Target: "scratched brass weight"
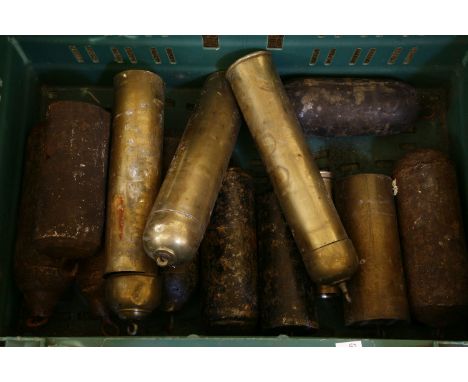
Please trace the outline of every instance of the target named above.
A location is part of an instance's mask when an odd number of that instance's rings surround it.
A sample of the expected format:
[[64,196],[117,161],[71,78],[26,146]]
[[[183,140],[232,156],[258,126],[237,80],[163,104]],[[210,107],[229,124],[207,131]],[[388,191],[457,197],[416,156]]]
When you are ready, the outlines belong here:
[[307,270],[313,281],[318,284],[338,285],[345,290],[345,283],[354,273],[358,266],[358,259],[352,243],[349,239],[326,189],[298,122],[273,63],[269,52],[260,51],[242,57],[230,66],[226,74],[248,126],[257,146],[296,242],[300,251]]
[[200,100],[190,119],[148,219],[143,238],[145,252],[161,266],[174,265],[189,261],[194,258],[202,240],[236,141],[240,123],[240,117],[235,100],[222,71],[209,76],[203,87]]
[[143,230],[149,213],[159,188],[161,174],[163,130],[164,86],[162,79],[152,72],[141,70],[130,70],[119,73],[114,79],[115,97],[113,130],[107,205],[106,246],[106,297],[109,305],[120,318],[131,322],[144,318],[160,304],[161,285],[156,264],[145,255],[142,243]]
[[[340,294],[340,290],[337,286],[333,285],[317,285],[317,294],[319,298],[326,299],[338,297]],[[329,171],[320,171],[323,181],[327,190],[327,193],[333,202],[333,174]]]
[[344,303],[345,324],[354,326],[373,325],[387,325],[402,321],[409,321],[409,312],[400,247],[397,219],[391,178],[385,175],[377,174],[359,174],[346,177],[336,183],[335,202],[344,224],[355,246],[359,256],[361,265],[355,275],[348,283],[348,287],[352,303]]

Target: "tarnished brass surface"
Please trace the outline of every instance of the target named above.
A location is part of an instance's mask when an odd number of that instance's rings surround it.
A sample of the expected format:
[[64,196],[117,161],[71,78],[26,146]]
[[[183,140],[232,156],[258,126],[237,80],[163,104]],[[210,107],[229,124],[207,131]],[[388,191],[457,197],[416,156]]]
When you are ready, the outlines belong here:
[[203,88],[199,104],[191,117],[149,217],[143,237],[144,247],[147,254],[161,266],[176,264],[189,261],[195,256],[204,234],[235,144],[240,124],[240,117],[235,100],[222,72],[217,72],[208,77]]
[[260,51],[243,57],[230,66],[226,74],[253,137],[256,143],[292,232],[310,276],[317,284],[337,284],[349,279],[359,266],[355,250],[345,231],[334,206],[327,194],[326,188],[306,142],[278,75],[275,70],[269,52]]
[[122,273],[116,273],[109,276],[106,281],[106,298],[112,310],[118,314],[119,318],[130,321],[142,319],[149,315],[160,304],[161,298],[161,285],[160,278],[150,274]]
[[336,205],[347,231],[357,250],[360,261],[360,268],[348,283],[348,287],[352,303],[345,303],[345,321],[347,325],[389,324],[398,321],[409,321],[409,313],[401,255],[396,212],[392,187],[392,181],[390,177],[378,174],[361,174],[347,177],[337,182],[335,197]]
[[[340,291],[339,287],[332,285],[317,285],[317,297],[326,299],[328,298],[332,298],[339,295]],[[327,190],[328,195],[333,202],[333,174],[329,171],[319,171]]]
[[106,289],[108,303],[120,317],[131,319],[132,305],[134,303],[133,318],[137,319],[148,313],[157,306],[159,299],[157,267],[143,252],[142,237],[147,218],[159,188],[161,173],[163,130],[164,85],[160,77],[148,71],[138,70],[129,70],[118,74],[114,79],[115,92],[114,115],[107,207],[106,238],[106,272],[107,276]]

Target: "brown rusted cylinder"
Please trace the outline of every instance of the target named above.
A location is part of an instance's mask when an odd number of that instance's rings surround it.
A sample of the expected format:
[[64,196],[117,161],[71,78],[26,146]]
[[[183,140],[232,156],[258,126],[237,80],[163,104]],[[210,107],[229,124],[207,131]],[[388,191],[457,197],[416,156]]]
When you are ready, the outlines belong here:
[[17,230],[16,247],[14,261],[14,267],[16,283],[23,295],[28,312],[28,317],[26,323],[28,327],[36,327],[44,325],[53,312],[54,308],[62,295],[74,280],[77,269],[76,262],[70,260],[38,254],[32,242],[32,237],[34,225],[33,216],[37,206],[38,170],[37,165],[40,152],[43,148],[43,125],[32,128],[28,138],[24,163],[22,194],[20,204]]
[[333,204],[329,198],[318,168],[315,162],[272,60],[270,52],[258,51],[247,55],[239,59],[230,66],[226,73],[226,77],[230,83],[244,117],[264,163],[284,214],[300,252],[309,275],[315,283],[337,285],[346,290],[345,282],[354,274],[358,267],[358,259],[354,248],[346,233]]
[[[199,276],[199,255],[197,251],[196,256],[189,261],[181,264],[164,267],[160,269],[162,284],[162,291],[161,304],[158,309],[167,312],[176,312],[182,309],[190,298],[197,287]],[[164,137],[162,169],[163,169],[163,178],[169,168],[180,141],[180,137]]]
[[323,136],[390,135],[404,132],[412,128],[418,116],[419,110],[419,103],[416,89],[409,85],[400,81],[388,79],[332,78],[300,78],[285,82],[285,89],[306,136],[316,135]]
[[153,258],[161,267],[183,263],[192,259],[196,254],[202,240],[236,141],[240,125],[240,116],[234,97],[222,71],[210,75],[204,83],[199,103],[190,118],[173,161],[165,178],[148,219],[143,238],[144,248],[149,257]]
[[214,333],[242,334],[251,332],[256,328],[258,317],[257,294],[257,255],[253,180],[248,174],[237,168],[229,168],[224,179],[205,237],[201,246],[203,299],[203,318],[209,330]]
[[411,311],[414,318],[422,323],[435,327],[442,327],[467,321],[468,313],[468,262],[455,169],[449,158],[441,152],[429,149],[421,149],[408,154],[397,162],[394,171],[394,186],[397,197],[398,216],[403,250],[403,256]]
[[47,255],[78,259],[92,255],[97,252],[102,243],[104,225],[105,197],[110,126],[110,114],[101,107],[83,102],[69,101],[58,101],[50,104],[47,113],[47,120],[44,130],[44,149],[37,163],[40,180],[37,190],[38,207],[35,216],[35,226],[33,241],[39,252]]
[[93,316],[101,320],[101,329],[104,335],[115,335],[119,334],[119,327],[112,321],[110,311],[107,305],[105,294],[105,281],[104,277],[105,263],[105,258],[104,251],[100,250],[96,255],[84,259],[79,262],[78,273],[76,279],[77,286],[81,293],[85,298],[89,306],[89,310]]
[[348,288],[352,303],[345,302],[345,324],[350,325],[360,326],[367,325],[387,325],[400,321],[410,321],[401,254],[397,220],[391,178],[387,176],[378,174],[359,174],[344,178],[336,183],[335,201],[343,223],[358,253],[360,261],[360,267],[348,284]]
[[159,189],[161,173],[163,134],[164,98],[164,84],[161,78],[154,73],[143,70],[127,70],[116,75],[114,79],[115,96],[113,130],[108,189],[106,232],[106,298],[111,309],[122,319],[131,321],[145,318],[160,304],[161,284],[156,264],[144,253],[142,237],[147,218]]
[[314,289],[305,269],[299,252],[282,213],[275,194],[271,192],[258,198],[257,211],[257,229],[259,264],[260,285],[259,289],[261,325],[262,331],[268,334],[282,334],[293,335],[304,334],[318,328],[315,312],[314,299]]

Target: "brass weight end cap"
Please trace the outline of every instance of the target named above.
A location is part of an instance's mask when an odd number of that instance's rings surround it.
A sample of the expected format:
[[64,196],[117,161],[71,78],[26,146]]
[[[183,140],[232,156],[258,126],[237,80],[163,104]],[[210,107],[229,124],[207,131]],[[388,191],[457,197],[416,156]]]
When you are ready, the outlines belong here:
[[350,239],[348,238],[328,244],[313,251],[313,255],[308,257],[308,261],[305,261],[306,268],[310,276],[315,283],[321,285],[335,285],[347,280],[357,271],[359,264],[357,253]]
[[237,65],[257,57],[260,56],[264,55],[271,56],[271,53],[267,51],[258,51],[251,53],[244,56],[238,59],[233,63],[232,63],[226,71],[225,75],[228,81],[230,81],[234,70]]
[[143,247],[148,256],[154,260],[161,267],[180,264],[193,260],[196,255],[200,241],[203,235],[201,224],[192,216],[179,211],[171,210],[160,210],[153,213],[146,227],[143,237]]
[[109,276],[106,280],[106,298],[111,309],[117,314],[120,319],[128,321],[140,320],[146,318],[160,304],[161,298],[161,285],[159,279],[153,275],[125,273],[117,273]]
[[151,89],[152,92],[159,101],[164,102],[165,86],[163,79],[157,74],[147,70],[126,70],[115,75],[114,80],[114,85],[116,88],[125,86],[134,88],[145,89]]

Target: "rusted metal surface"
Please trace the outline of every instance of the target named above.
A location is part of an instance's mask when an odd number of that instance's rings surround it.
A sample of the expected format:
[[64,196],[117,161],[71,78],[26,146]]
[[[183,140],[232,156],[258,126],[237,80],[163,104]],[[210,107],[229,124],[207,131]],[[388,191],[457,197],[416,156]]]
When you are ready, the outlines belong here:
[[108,308],[105,296],[105,281],[104,277],[105,261],[104,251],[100,250],[96,255],[87,258],[80,261],[78,267],[78,271],[76,281],[78,288],[87,301],[91,314],[95,317],[101,319],[101,329],[104,335],[117,335],[119,332],[117,325],[113,322],[109,308]]
[[26,325],[33,328],[46,324],[60,298],[74,280],[77,269],[75,262],[61,258],[39,254],[34,247],[32,240],[34,225],[33,217],[37,204],[37,193],[39,178],[37,164],[43,144],[43,126],[37,126],[32,129],[28,138],[24,163],[22,195],[20,203],[14,263],[15,278],[18,287],[23,294],[28,313]]
[[248,174],[237,168],[229,168],[224,179],[211,220],[201,247],[201,267],[203,295],[203,315],[205,323],[211,332],[237,334],[252,332],[256,327],[258,318],[257,287],[257,253],[254,198],[252,178]]
[[259,264],[260,285],[259,287],[261,327],[264,332],[270,334],[279,334],[296,335],[303,334],[318,328],[315,312],[314,299],[314,289],[305,269],[300,255],[280,208],[276,195],[272,192],[260,196],[257,200],[257,229]]
[[345,321],[347,325],[385,325],[394,323],[398,321],[410,321],[400,246],[397,219],[392,186],[392,179],[388,176],[377,174],[359,174],[345,178],[336,182],[335,202],[346,229],[357,250],[360,261],[360,267],[348,284],[348,288],[352,303],[345,302]]
[[162,267],[179,264],[193,259],[202,240],[236,141],[240,124],[240,115],[231,90],[222,72],[216,72],[208,77],[204,85],[199,103],[190,119],[148,219],[143,238],[146,253]]
[[115,94],[112,145],[110,164],[106,230],[106,295],[109,306],[121,319],[134,320],[145,318],[160,304],[161,285],[156,264],[143,251],[142,237],[147,218],[159,188],[161,173],[163,132],[164,84],[161,78],[152,72],[141,70],[129,70],[119,73],[114,79]]
[[43,254],[68,258],[81,258],[93,255],[100,248],[104,227],[105,196],[110,126],[110,114],[101,107],[86,103],[73,101],[58,101],[50,104],[47,113],[47,121],[44,127],[44,146],[37,163],[40,181],[37,190],[37,200],[38,206],[35,216],[35,226],[33,241],[39,252]]
[[468,260],[462,222],[456,175],[454,166],[446,155],[435,150],[423,149],[408,154],[396,164],[394,171],[395,182],[394,186],[397,196],[398,216],[403,249],[403,256],[411,309],[414,319],[431,326],[440,327],[465,322],[468,316]]
[[314,160],[283,86],[274,66],[269,52],[261,51],[244,56],[231,65],[226,74],[266,168],[283,212],[297,244],[310,277],[316,284],[340,284],[345,290],[345,281],[351,277],[358,267],[358,259],[353,246],[346,233],[335,208],[329,197],[318,168]]
[[412,128],[419,112],[419,103],[416,89],[409,85],[400,81],[387,79],[331,78],[301,78],[292,80],[286,82],[285,89],[304,132],[307,135],[330,136],[381,135],[389,135],[404,132]]

